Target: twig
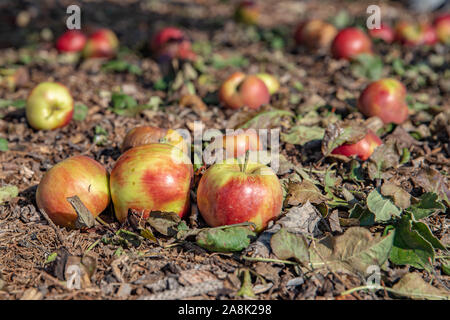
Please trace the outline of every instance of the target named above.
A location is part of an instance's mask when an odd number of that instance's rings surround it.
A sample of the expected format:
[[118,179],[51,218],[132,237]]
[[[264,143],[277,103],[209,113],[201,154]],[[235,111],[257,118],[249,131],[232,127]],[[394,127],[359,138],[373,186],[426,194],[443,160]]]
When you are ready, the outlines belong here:
[[58,227],[53,222],[45,211],[45,210],[41,208],[40,211],[51,227],[52,227],[56,234],[58,239],[63,247],[65,247],[65,239]]
[[298,265],[298,263],[296,262],[285,260],[281,260],[268,258],[250,257],[246,256],[242,256],[242,259],[250,261],[267,262],[280,263],[285,264]]

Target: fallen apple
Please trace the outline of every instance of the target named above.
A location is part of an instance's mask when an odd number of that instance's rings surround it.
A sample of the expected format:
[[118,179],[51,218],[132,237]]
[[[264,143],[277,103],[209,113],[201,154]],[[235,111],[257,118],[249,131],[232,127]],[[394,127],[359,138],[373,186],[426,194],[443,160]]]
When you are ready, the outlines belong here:
[[82,51],[87,41],[87,37],[81,31],[77,30],[68,30],[59,37],[56,42],[56,47],[58,51],[63,52],[78,52]]
[[304,45],[308,48],[314,50],[322,48],[326,48],[330,46],[338,31],[335,26],[331,24],[318,19],[313,19],[301,23],[297,26],[294,37],[297,45]]
[[43,177],[38,186],[36,194],[36,202],[39,208],[44,210],[55,224],[66,227],[74,228],[78,216],[75,210],[67,200],[68,197],[78,196],[81,201],[92,214],[95,217],[107,208],[110,202],[110,193],[109,188],[108,173],[102,165],[89,157],[80,155],[71,157],[60,162],[51,168]]
[[236,21],[250,25],[254,25],[258,23],[258,21],[260,14],[260,9],[256,2],[251,0],[245,0],[240,2],[236,8],[235,13],[235,19]]
[[257,133],[255,129],[249,129],[245,130],[240,130],[230,134],[223,135],[220,140],[221,144],[220,146],[225,150],[225,155],[224,159],[233,158],[237,158],[241,157],[245,155],[247,151],[255,151],[262,150],[263,146]]
[[262,164],[248,161],[244,164],[240,164],[236,159],[230,159],[225,162],[212,165],[205,173],[200,180],[197,192],[197,203],[200,213],[208,225],[212,227],[247,222],[253,222],[256,226],[256,231],[262,231],[267,225],[269,221],[275,219],[281,213],[283,197],[282,188],[278,178],[270,168]]
[[241,72],[235,72],[228,78],[224,82],[220,88],[219,93],[219,100],[227,107],[233,109],[238,109],[247,106],[251,109],[258,109],[263,105],[269,103],[270,99],[270,94],[268,89],[264,82],[261,79],[254,75],[248,75],[248,76]]
[[176,130],[159,128],[150,126],[141,126],[132,129],[128,132],[124,139],[122,144],[121,151],[124,152],[134,147],[154,143],[166,143],[174,146],[180,149],[185,153],[188,153],[188,146],[185,140]]
[[339,59],[343,59],[350,60],[360,54],[372,54],[372,43],[369,37],[361,30],[357,28],[350,27],[342,30],[338,33],[334,39],[331,47],[331,51],[334,58]]
[[427,45],[432,45],[436,43],[438,39],[435,31],[433,27],[427,23],[411,23],[404,21],[402,21],[397,24],[395,31],[396,33],[396,40],[404,45],[409,46],[414,46],[426,44]]
[[374,39],[380,39],[387,43],[391,43],[394,41],[395,37],[395,33],[393,29],[388,25],[383,23],[381,23],[379,28],[368,29],[368,34]]
[[182,30],[172,27],[168,27],[161,30],[156,34],[155,34],[150,42],[150,49],[153,53],[157,60],[171,60],[175,58],[186,60],[196,60],[196,54],[192,50],[191,42],[187,38]]
[[173,212],[182,217],[188,212],[190,200],[190,188],[193,175],[193,166],[188,156],[179,149],[171,145],[162,143],[154,143],[131,148],[120,156],[111,172],[110,181],[111,195],[116,217],[121,222],[125,221],[129,208],[142,212],[145,219],[151,211]]
[[385,123],[392,123],[401,124],[408,118],[409,112],[405,97],[406,99],[406,87],[399,81],[392,78],[385,78],[371,83],[364,89],[359,98],[358,103],[358,108],[361,113],[368,117],[377,116]]
[[268,89],[270,95],[271,95],[277,92],[280,86],[280,85],[276,77],[270,74],[266,73],[259,73],[255,75],[263,81]]
[[446,13],[448,14],[443,14],[439,16],[434,20],[433,24],[435,28],[436,34],[440,42],[447,45],[450,45],[450,13]]
[[42,82],[33,89],[27,99],[26,108],[26,117],[28,122],[33,128],[43,130],[50,130],[62,127],[68,124],[72,118],[74,109],[73,99],[68,89],[63,84],[52,82]]
[[114,32],[108,29],[100,29],[92,34],[88,39],[85,46],[83,50],[83,56],[86,58],[110,58],[115,56],[117,52],[119,45],[119,41],[117,37]]
[[338,147],[334,149],[331,153],[338,155],[343,155],[349,157],[354,155],[359,157],[363,161],[367,160],[372,154],[377,146],[382,145],[382,140],[378,136],[369,129],[365,137],[359,141],[353,144],[345,144]]

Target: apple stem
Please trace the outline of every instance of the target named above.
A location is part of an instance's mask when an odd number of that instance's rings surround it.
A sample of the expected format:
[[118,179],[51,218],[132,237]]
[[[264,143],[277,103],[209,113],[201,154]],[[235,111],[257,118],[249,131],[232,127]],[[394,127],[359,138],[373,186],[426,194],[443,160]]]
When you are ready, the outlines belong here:
[[245,154],[244,163],[241,171],[244,173],[245,173],[248,165],[249,157],[250,150],[247,150]]

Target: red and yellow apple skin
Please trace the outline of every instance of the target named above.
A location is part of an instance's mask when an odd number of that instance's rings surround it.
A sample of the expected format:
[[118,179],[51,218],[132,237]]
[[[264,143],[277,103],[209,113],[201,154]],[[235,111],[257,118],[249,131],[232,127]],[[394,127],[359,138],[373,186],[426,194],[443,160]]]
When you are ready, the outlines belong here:
[[372,43],[370,38],[361,30],[357,28],[350,27],[342,30],[338,33],[334,39],[331,47],[331,51],[334,58],[339,59],[343,59],[350,60],[354,58],[360,54],[372,54]]
[[67,200],[67,197],[78,196],[82,202],[91,213],[95,217],[107,208],[110,202],[109,179],[107,170],[98,162],[88,157],[80,155],[71,157],[60,162],[50,169],[43,177],[38,186],[36,194],[36,201],[39,208],[44,210],[55,224],[74,229],[77,218],[77,213]]
[[110,175],[110,189],[116,217],[121,222],[125,221],[129,209],[133,209],[143,213],[145,219],[151,211],[175,212],[181,217],[185,216],[189,208],[190,200],[190,188],[193,176],[193,166],[188,156],[179,149],[169,144],[157,143],[133,147],[119,157]]
[[208,225],[212,227],[234,224],[245,222],[253,222],[256,226],[256,231],[261,231],[266,228],[269,221],[278,217],[281,212],[283,198],[281,185],[275,173],[268,167],[262,164],[252,162],[248,162],[245,173],[241,171],[241,167],[236,159],[231,159],[226,162],[212,165],[205,173],[200,180],[197,192],[197,205],[202,216]]
[[450,13],[448,13],[437,17],[434,21],[433,26],[434,24],[436,34],[439,41],[444,44],[449,45],[450,45]]
[[431,45],[436,44],[438,40],[436,32],[432,26],[426,23],[415,24],[406,22],[407,21],[402,21],[397,24],[395,31],[396,35],[396,40],[403,44],[407,46],[427,45]]
[[278,82],[277,78],[270,74],[266,73],[260,73],[256,74],[256,76],[263,81],[268,89],[270,95],[271,95],[277,92],[280,86],[279,82]]
[[88,39],[86,44],[83,50],[83,56],[86,58],[110,58],[115,56],[117,52],[119,45],[119,41],[117,37],[114,32],[108,29],[100,29],[92,34]]
[[249,0],[245,0],[240,2],[235,11],[235,19],[236,21],[250,25],[257,25],[260,14],[260,10],[259,7],[255,1]]
[[406,89],[404,85],[396,79],[390,78],[385,78],[371,83],[364,89],[359,98],[358,103],[358,108],[361,113],[368,117],[377,116],[385,123],[390,123],[401,124],[408,118],[409,112],[405,97],[406,99]]
[[183,31],[177,28],[172,27],[168,27],[161,30],[154,36],[150,42],[150,49],[153,53],[157,60],[162,61],[167,59],[170,60],[177,58],[184,60],[189,60],[193,61],[197,58],[195,53],[192,50],[191,42],[187,39]]
[[251,129],[243,132],[238,132],[222,136],[222,145],[225,151],[226,158],[236,158],[241,157],[245,155],[247,151],[257,151],[262,150],[263,146],[256,131]]
[[30,126],[38,130],[53,130],[67,125],[71,120],[73,115],[74,105],[73,99],[68,89],[62,84],[54,82],[42,82],[35,87],[28,96],[26,106],[26,117]]
[[368,34],[374,39],[380,39],[387,43],[391,43],[394,41],[395,37],[395,33],[394,31],[389,25],[381,23],[380,28],[376,29],[376,28],[368,30]]
[[248,76],[241,72],[235,72],[227,79],[225,81],[220,88],[219,93],[219,100],[227,107],[233,109],[238,109],[247,106],[251,109],[257,110],[263,105],[269,103],[270,99],[269,90],[263,81],[255,75],[248,75]]
[[154,143],[166,143],[174,146],[180,149],[187,154],[188,152],[188,145],[184,138],[175,130],[149,126],[140,126],[130,130],[125,137],[121,147],[121,151],[124,152],[134,147]]
[[338,31],[333,25],[318,19],[313,19],[300,23],[297,27],[294,36],[297,45],[304,45],[310,49],[314,50],[315,49],[325,48],[330,46]]
[[78,52],[82,51],[86,43],[87,38],[81,31],[77,30],[69,30],[64,33],[57,39],[56,46],[57,50],[61,52]]
[[359,157],[363,161],[367,160],[372,154],[374,152],[375,148],[382,144],[382,140],[374,133],[369,129],[365,137],[356,143],[352,144],[345,144],[338,147],[333,150],[331,154],[342,155],[349,157],[354,155]]

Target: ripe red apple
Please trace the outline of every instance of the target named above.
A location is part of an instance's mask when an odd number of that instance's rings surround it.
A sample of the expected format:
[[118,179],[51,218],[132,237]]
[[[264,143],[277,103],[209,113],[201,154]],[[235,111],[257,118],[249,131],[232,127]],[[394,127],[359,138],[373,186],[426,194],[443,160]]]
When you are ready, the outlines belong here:
[[354,155],[358,156],[361,160],[365,161],[371,156],[374,151],[376,147],[382,144],[382,140],[374,133],[369,129],[365,137],[356,143],[352,144],[345,144],[338,147],[333,150],[331,154],[343,155],[349,157]]
[[110,202],[110,196],[108,174],[107,170],[98,162],[88,157],[80,155],[71,157],[57,164],[47,172],[39,183],[36,194],[36,201],[39,208],[44,210],[55,224],[66,227],[74,228],[78,216],[75,210],[67,200],[67,197],[78,196],[81,201],[92,214],[95,217],[107,208]]
[[185,153],[189,152],[188,151],[188,146],[185,140],[176,130],[159,128],[150,126],[142,126],[131,129],[127,134],[122,144],[121,151],[124,152],[131,148],[138,146],[143,145],[154,143],[166,143],[174,146],[180,149]]
[[395,33],[393,29],[388,25],[383,23],[381,23],[380,28],[369,29],[368,32],[371,37],[375,39],[380,39],[387,43],[391,43],[394,41],[395,37]]
[[193,166],[188,156],[179,149],[171,145],[162,143],[155,143],[135,147],[130,149],[120,156],[111,172],[110,181],[110,189],[116,217],[121,222],[125,221],[129,208],[143,212],[144,219],[152,211],[175,212],[182,218],[189,210],[190,196],[190,188],[193,175]]
[[56,44],[56,48],[61,52],[78,52],[82,51],[86,43],[87,39],[85,35],[81,31],[77,30],[69,30],[64,33],[57,39]]
[[260,15],[260,9],[256,2],[251,0],[245,0],[240,2],[235,11],[235,17],[236,21],[247,24],[252,25],[258,24],[258,20]]
[[245,222],[252,222],[256,224],[256,230],[261,231],[266,227],[269,221],[275,218],[281,213],[283,197],[281,184],[273,171],[265,165],[254,162],[247,162],[246,165],[240,165],[236,159],[232,159],[222,163],[212,165],[201,178],[197,192],[197,202],[200,213],[209,226],[214,227]]
[[413,46],[425,44],[430,45],[434,45],[437,41],[437,36],[435,31],[433,27],[426,23],[420,23],[416,24],[407,22],[406,21],[402,21],[397,24],[396,29],[396,40],[407,46]]
[[450,13],[449,13],[438,16],[435,20],[433,24],[435,28],[436,34],[440,42],[447,45],[450,45]]
[[255,129],[249,129],[247,130],[240,130],[235,132],[231,134],[223,135],[221,141],[221,147],[225,150],[225,154],[226,158],[236,158],[241,157],[245,155],[247,151],[255,151],[262,150],[263,146]]
[[335,26],[331,24],[318,19],[315,19],[303,22],[298,25],[294,37],[297,45],[304,45],[310,49],[316,49],[325,48],[330,46],[338,31]]
[[250,109],[258,109],[263,105],[269,103],[270,99],[269,90],[263,81],[254,75],[248,75],[248,76],[241,72],[235,72],[228,78],[225,81],[220,88],[219,93],[219,100],[227,107],[233,109],[238,109],[247,105]]
[[72,118],[74,109],[74,105],[72,97],[68,89],[63,84],[52,82],[43,82],[39,84],[32,90],[27,99],[26,110],[26,117],[28,122],[33,128],[43,130],[50,130],[62,127],[68,124]]
[[119,41],[117,37],[114,32],[108,29],[100,29],[92,34],[88,39],[86,44],[83,50],[83,56],[86,58],[110,58],[116,55],[119,45]]
[[390,78],[386,78],[370,83],[361,94],[358,101],[358,108],[361,113],[368,117],[377,116],[385,123],[391,123],[402,124],[408,117],[408,107],[405,99],[406,97],[406,89],[404,85],[396,79]]
[[357,28],[350,27],[342,30],[337,34],[333,41],[331,49],[333,57],[337,59],[345,59],[350,60],[360,54],[372,54],[372,43],[369,37],[361,30]]
[[191,61],[196,59],[196,54],[192,50],[191,42],[187,38],[182,30],[172,27],[167,27],[158,32],[152,39],[150,43],[150,48],[153,53],[158,60],[162,60],[166,59],[171,60],[175,58],[186,60],[191,60]]
[[277,92],[280,86],[279,82],[278,82],[277,78],[270,74],[266,73],[260,73],[256,74],[256,76],[263,81],[268,89],[270,95],[271,95]]

